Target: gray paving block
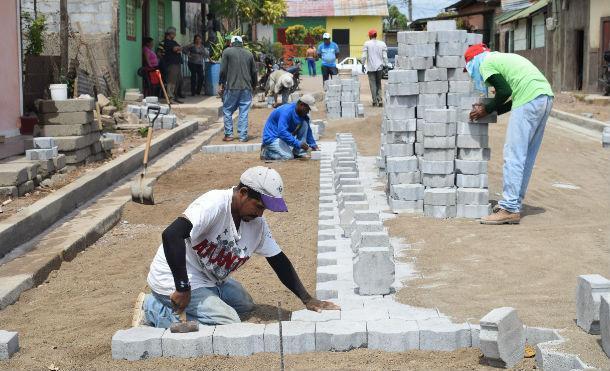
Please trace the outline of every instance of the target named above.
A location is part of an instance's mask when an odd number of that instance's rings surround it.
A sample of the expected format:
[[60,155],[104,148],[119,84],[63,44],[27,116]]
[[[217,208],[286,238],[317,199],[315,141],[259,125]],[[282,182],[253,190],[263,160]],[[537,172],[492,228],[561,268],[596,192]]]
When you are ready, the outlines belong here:
[[497,365],[503,367],[513,367],[523,359],[525,343],[525,332],[523,324],[519,318],[516,309],[509,307],[502,307],[493,310],[483,317],[480,321],[481,328],[479,337],[480,339],[480,348],[483,354],[493,365]]
[[60,101],[48,100],[37,100],[36,103],[37,109],[39,113],[46,113],[69,112],[92,111],[95,109],[95,103],[94,99],[68,99]]
[[392,70],[388,72],[388,83],[413,83],[418,82],[418,76],[417,71],[413,70]]
[[599,322],[600,326],[601,342],[602,348],[606,354],[606,355],[610,357],[610,294],[603,294],[600,298],[600,305]]
[[448,81],[431,81],[429,82],[423,82],[419,83],[419,94],[430,94],[447,93],[449,88]]
[[439,42],[437,45],[437,56],[462,56],[466,50],[468,46],[466,44],[450,42]]
[[397,39],[398,43],[413,44],[425,44],[432,43],[436,42],[436,33],[432,32],[422,31],[402,31],[397,33]]
[[388,173],[388,180],[389,184],[413,184],[421,182],[421,175],[420,171],[412,171],[414,172],[398,173]]
[[[287,354],[299,354],[315,351],[315,336],[316,322],[282,321],[282,333],[283,351]],[[279,353],[280,349],[279,334],[279,327],[278,323],[270,323],[266,325],[264,336],[264,346],[265,352],[270,352]]]
[[386,171],[394,173],[404,173],[413,172],[418,170],[418,162],[417,157],[413,156],[408,156],[406,157],[388,157],[386,163]]
[[386,86],[387,93],[391,96],[400,96],[415,95],[419,94],[419,87],[418,83],[399,83],[401,84],[388,83]]
[[450,206],[456,204],[456,188],[427,188],[424,193],[424,209],[427,205],[442,206]]
[[463,57],[464,56],[437,56],[436,59],[436,66],[438,67],[449,68],[461,68],[465,67],[465,61]]
[[[416,131],[416,119],[396,120],[386,119],[386,131],[393,132]],[[387,108],[393,110],[393,107]]]
[[456,123],[425,123],[423,130],[423,136],[436,136],[440,137],[455,136],[456,134]]
[[417,71],[418,75],[418,79],[420,82],[439,81],[447,81],[447,69],[443,68],[430,68],[432,69],[420,70]]
[[354,250],[358,242],[359,242],[361,233],[368,232],[384,232],[383,222],[379,221],[358,221],[354,220],[350,226],[350,227],[345,229],[344,237],[350,237],[351,241],[352,250]]
[[467,40],[467,32],[464,30],[440,30],[436,32],[437,36],[437,43],[448,43],[465,44]]
[[365,306],[356,309],[352,309],[342,308],[341,313],[341,321],[366,321],[367,323],[371,321],[384,320],[389,320],[389,313],[387,307],[383,307],[367,308]]
[[395,59],[395,69],[405,69],[422,70],[432,68],[434,65],[434,57],[415,57],[397,56]]
[[367,335],[366,322],[362,321],[343,321],[333,320],[335,321],[320,322],[316,324],[316,352],[327,351],[348,351],[354,349],[363,348],[367,348]]
[[387,352],[401,352],[419,349],[419,330],[417,322],[397,319],[386,319],[388,320],[367,321],[368,343],[368,349],[381,350]]
[[443,92],[438,94],[421,94],[418,96],[417,105],[420,106],[425,106],[431,108],[445,108],[447,101],[447,96]]
[[319,230],[318,233],[318,241],[334,240],[337,238],[337,234],[338,234],[336,229],[329,229],[327,230]]
[[394,281],[395,271],[395,266],[392,256],[393,254],[387,246],[383,247],[359,247],[359,248],[353,260],[353,277],[354,281],[358,287],[358,295],[382,295],[389,294]]
[[387,132],[385,135],[385,144],[413,144],[416,140],[416,132]]
[[52,148],[46,149],[34,149],[26,150],[25,155],[26,153],[26,159],[31,161],[36,160],[44,161],[47,160],[52,160],[52,158],[58,155],[58,150],[57,146]]
[[215,328],[215,326],[208,326],[199,324],[199,331],[188,333],[173,333],[170,331],[166,331],[162,337],[162,348],[164,357],[191,358],[214,354],[213,353],[213,348],[212,339]]
[[414,155],[414,143],[397,143],[391,144],[389,143],[384,145],[385,154],[389,157],[408,157]]
[[456,174],[456,185],[460,188],[488,188],[488,175],[486,174],[473,175],[461,174]]
[[416,155],[418,156],[422,156],[424,152],[424,147],[423,142],[417,142],[415,143],[414,144],[414,150]]
[[388,201],[390,209],[395,213],[423,213],[423,200],[412,201],[396,200],[389,197]]
[[388,235],[387,231],[383,230],[378,232],[360,232],[359,239],[357,242],[355,253],[359,249],[366,247],[390,247],[389,235]]
[[420,350],[443,351],[454,351],[461,348],[471,347],[471,340],[470,328],[467,323],[459,324],[455,324],[449,323],[445,320],[441,319],[432,319],[428,320],[418,321],[420,333]]
[[488,171],[488,161],[471,161],[456,159],[455,162],[455,167],[456,173],[476,175],[479,174],[486,174]]
[[455,184],[455,174],[422,174],[422,183],[427,187],[438,188],[449,187],[453,187]]
[[98,142],[101,136],[99,132],[95,132],[82,136],[77,136],[59,137],[55,138],[56,143],[59,151],[64,152],[75,151],[86,147],[91,145],[96,142]]
[[[417,95],[386,95],[386,110],[391,109],[388,107],[401,106],[413,107],[417,105]],[[411,72],[409,69],[403,72]]]
[[56,146],[54,138],[50,137],[35,137],[37,138],[33,138],[33,141],[34,149],[51,149]]
[[602,142],[603,148],[609,148],[610,146],[610,127],[604,127],[602,134]]
[[487,206],[489,203],[489,190],[481,188],[457,188],[457,203],[465,205],[483,205]]
[[435,43],[421,44],[413,45],[415,44],[408,44],[398,43],[398,55],[402,56],[406,56],[410,58],[417,57],[434,57],[436,54],[436,50]]
[[610,294],[610,280],[598,274],[591,274],[589,275],[580,275],[577,279],[576,302],[576,324],[588,333],[595,334],[599,334],[599,319],[601,295]]
[[421,172],[424,174],[452,174],[454,171],[454,160],[448,161],[431,161],[425,159],[421,161]]
[[119,330],[113,335],[111,347],[112,355],[112,359],[123,359],[131,361],[159,357],[163,356],[162,347],[162,337],[166,330],[162,328],[144,327],[135,327],[125,330]]
[[457,148],[488,148],[489,144],[488,135],[482,135],[478,136],[476,135],[457,135]]
[[395,120],[406,120],[415,118],[415,107],[400,106],[396,106],[389,110],[384,113],[388,119]]
[[39,118],[42,125],[68,125],[87,124],[93,122],[94,118],[93,112],[90,111],[86,112],[76,112],[54,113],[48,113],[40,114]]
[[470,81],[470,77],[468,73],[463,71],[463,68],[448,68],[447,71],[449,81]]
[[2,330],[0,330],[0,360],[6,360],[10,358],[13,354],[19,351],[19,345],[18,334],[17,332],[13,332]]
[[483,42],[483,36],[482,34],[474,33],[468,33],[467,36],[467,41],[468,45],[472,45],[479,44]]
[[327,266],[322,266],[317,268],[316,275],[317,283],[321,283],[325,282],[334,281],[338,280],[338,274],[337,269],[338,271],[339,266],[334,265],[331,265]]
[[455,123],[457,118],[455,109],[441,109],[429,108],[424,110],[424,119],[426,122],[426,124],[433,123]]
[[461,160],[470,161],[490,161],[490,148],[458,148],[458,154],[457,158]]
[[565,341],[561,340],[559,341],[554,341],[542,343],[536,345],[536,356],[535,356],[537,368],[543,370],[563,371],[578,370],[589,368],[586,364],[580,360],[578,356],[572,354],[568,354],[556,349]]
[[455,148],[456,136],[450,136],[446,137],[424,137],[424,143],[423,141],[424,148],[442,148],[440,149],[449,148]]
[[265,324],[243,323],[233,323],[235,324],[217,325],[213,335],[213,346],[214,354],[220,355],[241,356],[247,356],[257,353],[264,352],[264,336]]
[[431,21],[427,22],[427,31],[446,31],[455,30],[457,29],[456,22],[455,20],[434,20],[436,21]]
[[291,317],[291,321],[317,322],[322,322],[338,320],[340,319],[340,310],[324,310],[320,312],[316,312],[305,309],[292,312]]
[[469,327],[470,327],[471,337],[471,341],[472,345],[470,345],[474,348],[480,348],[480,332],[481,328],[480,325],[468,323]]
[[327,240],[323,241],[318,241],[318,253],[335,252],[339,243],[337,240]]
[[470,81],[449,81],[449,92],[454,93],[471,93],[473,90],[472,82]]
[[467,135],[484,136],[488,136],[488,124],[482,124],[463,122],[458,122],[457,127],[457,135]]
[[428,205],[424,203],[424,216],[441,219],[452,218],[456,217],[457,210],[455,205],[447,206]]
[[29,179],[29,170],[32,165],[28,163],[7,163],[0,166],[0,186],[15,186],[21,184],[25,182]]
[[413,201],[420,200],[424,198],[424,186],[421,184],[395,184],[390,186],[390,196],[394,199],[400,200]]

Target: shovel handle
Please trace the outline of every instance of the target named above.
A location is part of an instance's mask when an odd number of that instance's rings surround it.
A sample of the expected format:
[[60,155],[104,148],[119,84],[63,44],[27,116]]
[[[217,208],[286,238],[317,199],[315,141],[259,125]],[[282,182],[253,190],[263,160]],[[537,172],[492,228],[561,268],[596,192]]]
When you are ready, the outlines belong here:
[[166,102],[168,104],[170,111],[171,109],[171,102],[168,96],[162,76],[160,71],[158,70],[156,70],[157,76],[159,79],[162,90],[163,91]]
[[180,322],[185,323],[187,322],[186,312],[183,310],[179,315]]
[[153,126],[150,126],[148,129],[146,143],[144,155],[143,164],[146,168],[146,166],[148,162],[149,152],[151,144],[153,132]]

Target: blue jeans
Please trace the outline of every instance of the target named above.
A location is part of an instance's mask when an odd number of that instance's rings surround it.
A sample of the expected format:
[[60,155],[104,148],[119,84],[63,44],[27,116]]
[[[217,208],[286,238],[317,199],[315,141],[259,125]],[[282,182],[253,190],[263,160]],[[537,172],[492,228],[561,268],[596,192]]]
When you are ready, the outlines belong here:
[[[222,284],[212,287],[192,289],[191,294],[191,299],[186,309],[187,320],[195,320],[205,325],[228,324],[241,322],[239,315],[253,310],[254,304],[251,297],[239,282],[231,278]],[[146,295],[143,305],[146,319],[152,326],[162,328],[169,328],[172,323],[179,322],[179,318],[174,312],[169,296],[161,295],[154,292]]]
[[[303,156],[308,152],[300,148],[294,148],[280,138],[277,138],[270,143],[263,145],[261,149],[261,159],[266,160],[289,160]],[[307,124],[303,124],[297,132],[295,137],[300,142],[306,141],[306,138],[309,127]]]
[[498,206],[510,212],[520,212],[523,200],[525,196],[537,154],[540,148],[547,120],[553,105],[553,96],[541,95],[536,98],[512,111],[507,130],[503,154],[504,158],[503,175],[503,200],[499,201]]
[[243,141],[247,140],[248,136],[248,115],[252,101],[252,91],[247,89],[242,90],[233,89],[229,90],[226,90],[223,97],[224,132],[226,136],[233,136],[233,121],[232,114],[239,108],[238,124],[237,124],[239,139]]
[[307,59],[308,71],[310,76],[316,76],[316,68],[315,59],[311,58],[310,58]]

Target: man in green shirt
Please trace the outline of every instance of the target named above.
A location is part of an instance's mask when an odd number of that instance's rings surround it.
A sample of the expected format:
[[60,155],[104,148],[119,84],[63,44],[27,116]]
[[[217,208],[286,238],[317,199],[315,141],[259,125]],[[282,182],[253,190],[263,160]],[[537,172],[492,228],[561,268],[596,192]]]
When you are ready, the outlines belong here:
[[470,46],[465,53],[466,67],[477,90],[486,95],[488,85],[495,88],[495,97],[489,104],[475,104],[470,114],[471,123],[495,111],[501,114],[512,110],[506,134],[506,141],[504,146],[503,187],[503,196],[493,214],[481,219],[481,224],[519,224],[522,204],[542,140],[547,120],[552,108],[554,94],[550,85],[542,73],[527,59],[517,54],[492,52],[482,44]]

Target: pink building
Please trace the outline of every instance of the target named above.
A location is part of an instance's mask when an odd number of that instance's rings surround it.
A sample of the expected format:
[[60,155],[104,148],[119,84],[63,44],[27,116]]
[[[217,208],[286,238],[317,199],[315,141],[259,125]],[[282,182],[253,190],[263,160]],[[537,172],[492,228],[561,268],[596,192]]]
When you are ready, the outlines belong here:
[[3,35],[3,47],[0,56],[0,99],[0,159],[24,152],[23,138],[19,135],[20,117],[22,113],[22,78],[19,21],[20,17],[19,0],[4,0],[0,10],[0,35]]

